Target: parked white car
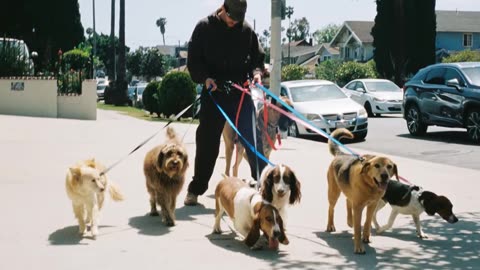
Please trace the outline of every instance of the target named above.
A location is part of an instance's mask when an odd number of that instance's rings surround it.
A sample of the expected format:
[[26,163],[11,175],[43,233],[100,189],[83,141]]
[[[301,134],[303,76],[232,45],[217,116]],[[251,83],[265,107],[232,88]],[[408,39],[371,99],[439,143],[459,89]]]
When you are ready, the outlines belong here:
[[[324,80],[300,80],[298,81],[289,81],[281,83],[280,95],[288,97],[291,101],[295,110],[304,115],[313,125],[329,134],[337,128],[346,128],[352,132],[357,140],[362,140],[367,136],[368,128],[368,119],[366,110],[347,96],[337,85],[332,82]],[[306,127],[299,123],[294,123],[289,130],[289,136],[310,135],[318,135],[314,131]]]
[[384,79],[358,79],[352,81],[345,85],[343,89],[352,99],[364,107],[368,114],[368,116],[379,116],[382,114],[401,114],[403,111],[402,107],[403,97],[403,93],[402,89],[392,82]]
[[[32,57],[36,57],[37,56],[37,52],[33,51],[30,55],[30,53],[29,49],[26,43],[22,40],[11,38],[4,38],[0,37],[0,50],[13,48],[17,50],[16,53],[18,53],[17,57],[19,61],[23,62],[25,66],[25,75],[34,75],[34,63]],[[20,75],[24,75],[22,74],[17,74]]]

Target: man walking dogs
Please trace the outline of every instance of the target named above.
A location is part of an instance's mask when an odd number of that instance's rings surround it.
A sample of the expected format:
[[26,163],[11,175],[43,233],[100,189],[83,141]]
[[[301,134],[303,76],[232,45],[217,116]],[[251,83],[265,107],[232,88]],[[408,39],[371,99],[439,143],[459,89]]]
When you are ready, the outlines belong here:
[[[228,91],[225,86],[226,82],[231,81],[241,85],[250,78],[257,82],[261,82],[261,75],[264,70],[264,52],[259,44],[257,36],[249,24],[244,21],[247,5],[246,0],[225,0],[223,5],[212,14],[198,22],[193,32],[189,42],[187,66],[193,81],[204,85],[201,95],[201,105],[199,117],[199,125],[196,132],[196,152],[193,179],[189,185],[187,195],[184,201],[185,205],[196,205],[198,196],[203,194],[208,188],[208,183],[212,175],[219,152],[221,136],[225,122],[224,118],[209,95],[208,90],[211,89],[213,97],[231,119],[235,119],[236,111],[239,105],[241,92],[235,89]],[[253,121],[254,105],[250,96],[246,95],[241,108],[238,125],[238,130],[250,144],[254,145]],[[257,180],[257,169],[260,173],[266,165],[265,161],[256,157],[255,153],[246,146],[252,177]],[[257,140],[257,151],[263,155],[263,148],[261,140]]]

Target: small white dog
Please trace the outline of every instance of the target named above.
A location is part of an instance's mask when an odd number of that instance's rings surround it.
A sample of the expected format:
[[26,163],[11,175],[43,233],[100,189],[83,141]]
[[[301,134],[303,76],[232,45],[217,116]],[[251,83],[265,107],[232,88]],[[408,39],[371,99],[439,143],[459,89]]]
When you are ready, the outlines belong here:
[[104,166],[92,159],[79,162],[74,166],[69,168],[66,178],[66,191],[68,196],[72,201],[73,210],[79,224],[79,234],[83,236],[89,224],[93,239],[95,239],[98,234],[98,219],[99,211],[102,209],[105,197],[105,191],[107,188],[113,201],[119,201],[123,200],[123,196],[112,182],[108,182],[106,175],[101,175],[101,173],[105,168]]

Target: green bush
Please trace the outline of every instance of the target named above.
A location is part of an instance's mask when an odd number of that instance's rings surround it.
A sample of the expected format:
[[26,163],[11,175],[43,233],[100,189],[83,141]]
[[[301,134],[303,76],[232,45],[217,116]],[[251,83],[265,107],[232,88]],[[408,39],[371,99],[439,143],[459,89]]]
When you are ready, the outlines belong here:
[[300,65],[290,64],[292,65],[287,65],[282,68],[281,75],[281,80],[284,81],[299,80],[303,79],[307,71],[304,67],[298,66]]
[[148,84],[145,89],[142,95],[142,100],[144,108],[147,111],[151,113],[149,114],[157,113],[155,114],[160,115],[160,113],[159,98],[158,98],[160,90],[161,83],[157,81],[153,81]]
[[468,50],[466,50],[455,54],[453,54],[447,57],[443,58],[442,62],[444,63],[463,62],[475,62],[480,61],[480,52]]
[[320,63],[318,67],[315,70],[315,74],[317,79],[326,80],[334,82],[338,81],[337,80],[336,75],[338,71],[338,70],[342,64],[342,60],[328,60]]
[[363,78],[375,78],[375,74],[371,67],[366,64],[364,64],[352,61],[350,61],[342,64],[338,70],[336,78],[337,78],[337,84],[342,87],[351,80]]
[[77,71],[79,71],[88,67],[89,61],[90,61],[88,52],[85,51],[80,49],[73,49],[63,54],[62,60],[62,64],[64,68],[64,70],[68,70],[73,69]]
[[176,71],[174,71],[167,74],[163,79],[161,84],[158,99],[159,97],[160,112],[164,114],[167,117],[178,113],[193,102],[196,96],[195,84],[188,73]]

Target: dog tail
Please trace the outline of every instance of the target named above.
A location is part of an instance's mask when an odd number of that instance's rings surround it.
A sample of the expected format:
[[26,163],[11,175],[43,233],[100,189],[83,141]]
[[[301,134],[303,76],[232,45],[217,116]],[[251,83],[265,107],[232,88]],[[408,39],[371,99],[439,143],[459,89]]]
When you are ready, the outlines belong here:
[[108,186],[109,193],[111,197],[114,201],[120,201],[124,200],[124,196],[121,193],[119,189],[113,182],[109,182],[109,188]]
[[[344,138],[353,139],[354,137],[352,133],[348,130],[344,128],[341,128],[337,129],[330,134],[334,139],[339,140],[339,139]],[[336,143],[329,139],[328,144],[329,148],[329,152],[334,156],[338,156],[337,155],[342,153],[342,152],[339,147]]]
[[174,131],[173,127],[169,127],[171,126],[167,127],[167,135],[168,139],[175,139],[177,136],[175,130]]

